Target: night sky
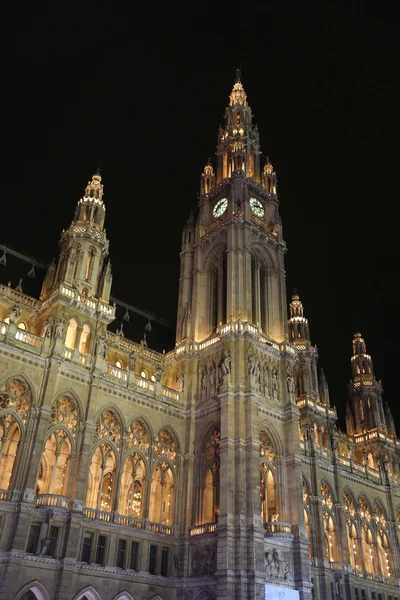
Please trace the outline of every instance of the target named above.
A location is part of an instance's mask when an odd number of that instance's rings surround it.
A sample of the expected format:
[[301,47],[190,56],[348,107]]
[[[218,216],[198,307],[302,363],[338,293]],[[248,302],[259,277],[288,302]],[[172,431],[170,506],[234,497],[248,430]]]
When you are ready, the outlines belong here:
[[374,361],[376,377],[383,380],[385,395],[399,421],[396,376],[398,365],[397,329],[399,257],[397,213],[398,194],[399,84],[398,19],[394,2],[368,8],[363,2],[283,2],[186,4],[182,13],[177,4],[100,2],[64,3],[7,3],[2,15],[2,174],[0,182],[3,212],[0,241],[48,263],[56,255],[60,230],[70,224],[74,209],[101,156],[107,213],[106,224],[114,273],[113,296],[175,322],[181,230],[191,209],[196,209],[200,175],[207,160],[215,152],[218,127],[222,122],[237,68],[241,67],[244,86],[259,129],[262,153],[269,156],[276,170],[284,237],[289,250],[286,257],[288,300],[295,280],[331,392],[331,400],[344,416],[353,332],[360,328]]

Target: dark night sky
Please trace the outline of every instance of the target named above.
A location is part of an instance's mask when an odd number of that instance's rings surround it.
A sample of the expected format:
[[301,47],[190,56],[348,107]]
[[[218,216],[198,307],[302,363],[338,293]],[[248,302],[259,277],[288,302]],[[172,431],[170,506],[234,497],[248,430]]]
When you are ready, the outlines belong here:
[[362,332],[393,411],[400,417],[396,393],[399,246],[396,218],[399,122],[398,19],[394,3],[382,4],[380,14],[361,2],[277,2],[185,5],[182,13],[177,5],[149,3],[83,2],[75,7],[70,3],[9,3],[2,15],[2,114],[1,141],[3,148],[1,191],[3,213],[0,241],[47,262],[56,254],[60,230],[69,224],[76,204],[101,155],[114,282],[113,295],[170,320],[175,320],[181,230],[191,209],[196,207],[200,174],[208,157],[215,152],[216,138],[238,66],[259,129],[263,154],[269,155],[278,174],[281,215],[288,249],[286,265],[289,298],[294,276],[331,391],[331,401],[342,410],[347,396],[352,336],[357,328]]

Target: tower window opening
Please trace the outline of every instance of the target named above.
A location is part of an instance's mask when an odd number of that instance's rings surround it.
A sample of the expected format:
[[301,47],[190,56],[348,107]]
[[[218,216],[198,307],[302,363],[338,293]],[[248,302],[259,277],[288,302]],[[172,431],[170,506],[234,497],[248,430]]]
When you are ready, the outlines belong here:
[[25,323],[21,321],[21,322],[18,323],[18,328],[22,330],[26,331],[26,325]]
[[65,346],[70,349],[74,349],[75,348],[77,333],[77,327],[78,325],[76,320],[75,319],[71,319],[68,326],[67,331],[65,343]]
[[84,354],[88,354],[89,350],[90,338],[90,329],[89,325],[85,324],[83,327],[82,332],[80,338],[79,349],[80,353]]
[[85,278],[86,281],[90,281],[91,276],[92,272],[93,261],[94,255],[94,251],[92,250],[90,250],[88,256],[86,265]]

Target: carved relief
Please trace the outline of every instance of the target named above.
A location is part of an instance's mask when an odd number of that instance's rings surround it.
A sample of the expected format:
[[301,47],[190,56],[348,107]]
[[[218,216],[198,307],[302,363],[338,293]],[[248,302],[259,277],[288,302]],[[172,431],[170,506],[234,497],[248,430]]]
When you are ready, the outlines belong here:
[[209,575],[215,573],[217,565],[217,561],[216,559],[217,555],[216,548],[216,544],[211,546],[207,546],[192,548],[191,559],[191,569],[193,575]]
[[265,556],[265,571],[268,576],[275,579],[287,580],[290,579],[289,566],[287,557],[287,553],[279,552],[275,547],[271,550],[266,551]]

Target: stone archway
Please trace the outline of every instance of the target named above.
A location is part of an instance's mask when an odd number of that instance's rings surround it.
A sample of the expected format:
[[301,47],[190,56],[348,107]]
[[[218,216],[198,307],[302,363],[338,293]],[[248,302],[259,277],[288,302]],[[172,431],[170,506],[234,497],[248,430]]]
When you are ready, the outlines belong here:
[[74,600],[102,600],[101,597],[97,591],[91,586],[89,586],[78,593]]
[[34,581],[29,583],[25,585],[15,597],[15,600],[50,600],[50,597],[45,587],[38,581]]

